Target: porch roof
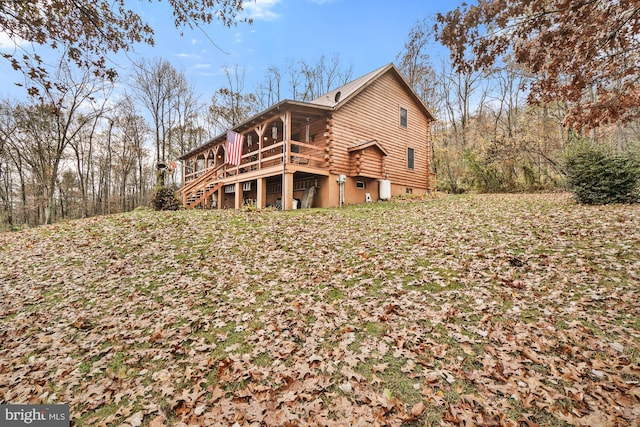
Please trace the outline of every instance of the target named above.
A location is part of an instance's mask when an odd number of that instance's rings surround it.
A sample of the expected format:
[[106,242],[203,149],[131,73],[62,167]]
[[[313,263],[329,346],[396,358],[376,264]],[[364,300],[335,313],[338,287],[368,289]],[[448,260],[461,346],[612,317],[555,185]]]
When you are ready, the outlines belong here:
[[365,149],[369,147],[376,147],[383,155],[388,156],[388,152],[376,139],[372,139],[374,140],[365,141],[350,145],[348,148],[348,152],[351,152]]
[[[259,124],[270,120],[287,111],[293,111],[310,116],[319,117],[334,109],[331,107],[304,102],[291,100],[284,100],[253,116],[247,120],[230,129],[235,132],[242,133],[252,129]],[[205,143],[186,153],[177,158],[179,160],[185,160],[216,145],[226,141],[227,131],[211,139]]]

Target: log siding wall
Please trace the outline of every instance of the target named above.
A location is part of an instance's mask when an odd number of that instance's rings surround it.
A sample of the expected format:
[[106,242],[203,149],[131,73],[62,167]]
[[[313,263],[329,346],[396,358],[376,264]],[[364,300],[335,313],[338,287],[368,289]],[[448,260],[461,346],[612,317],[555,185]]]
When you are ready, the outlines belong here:
[[[406,91],[402,83],[391,73],[386,73],[371,84],[335,112],[332,119],[333,164],[336,174],[353,174],[354,168],[350,163],[354,156],[347,152],[349,146],[364,141],[375,139],[388,151],[384,166],[387,174],[393,185],[425,190],[428,186],[429,160],[430,149],[429,144],[430,124],[421,107]],[[413,171],[407,168],[407,148],[413,148],[415,152],[415,162]],[[400,125],[400,108],[405,108],[408,113],[408,124],[406,128]]]
[[350,159],[351,165],[349,175],[356,177],[361,176],[359,177],[379,178],[384,177],[385,173],[384,160],[383,154],[376,148],[369,147],[362,150],[358,150],[350,153]]

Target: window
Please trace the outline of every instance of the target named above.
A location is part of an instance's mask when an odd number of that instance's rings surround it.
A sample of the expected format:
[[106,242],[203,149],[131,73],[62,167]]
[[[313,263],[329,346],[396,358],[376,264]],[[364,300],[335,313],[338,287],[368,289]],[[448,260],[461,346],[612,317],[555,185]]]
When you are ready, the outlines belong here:
[[414,149],[412,148],[407,148],[407,168],[413,170],[415,165],[415,158]]
[[408,114],[407,109],[401,107],[400,110],[400,126],[406,128],[407,128],[408,124]]
[[308,179],[306,180],[294,180],[293,186],[293,190],[296,191],[304,191],[309,188],[312,187],[318,187],[317,183],[317,179]]
[[271,183],[267,185],[267,193],[270,194],[280,193],[282,192],[282,188],[281,183]]
[[366,183],[362,181],[356,181],[356,188],[359,189],[365,189],[366,187]]

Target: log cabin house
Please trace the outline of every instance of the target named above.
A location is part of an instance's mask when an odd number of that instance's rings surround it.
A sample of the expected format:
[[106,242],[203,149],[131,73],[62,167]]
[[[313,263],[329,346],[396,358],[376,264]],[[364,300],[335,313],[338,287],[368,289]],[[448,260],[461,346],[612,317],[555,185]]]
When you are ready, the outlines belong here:
[[310,102],[282,101],[235,127],[233,131],[244,136],[240,166],[233,166],[225,162],[226,133],[181,156],[184,186],[178,191],[186,208],[239,208],[248,203],[260,208],[274,206],[283,209],[311,207],[336,207],[345,204],[357,204],[408,193],[423,194],[435,190],[435,176],[431,171],[430,125],[434,118],[393,64],[388,64]]

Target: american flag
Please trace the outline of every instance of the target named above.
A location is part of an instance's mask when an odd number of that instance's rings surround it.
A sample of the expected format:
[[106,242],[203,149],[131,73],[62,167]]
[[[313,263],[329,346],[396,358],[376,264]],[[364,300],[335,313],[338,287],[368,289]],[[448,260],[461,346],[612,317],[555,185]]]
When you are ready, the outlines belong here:
[[235,166],[239,165],[241,161],[242,149],[244,139],[244,135],[231,131],[227,131],[226,148],[226,162],[230,164]]

